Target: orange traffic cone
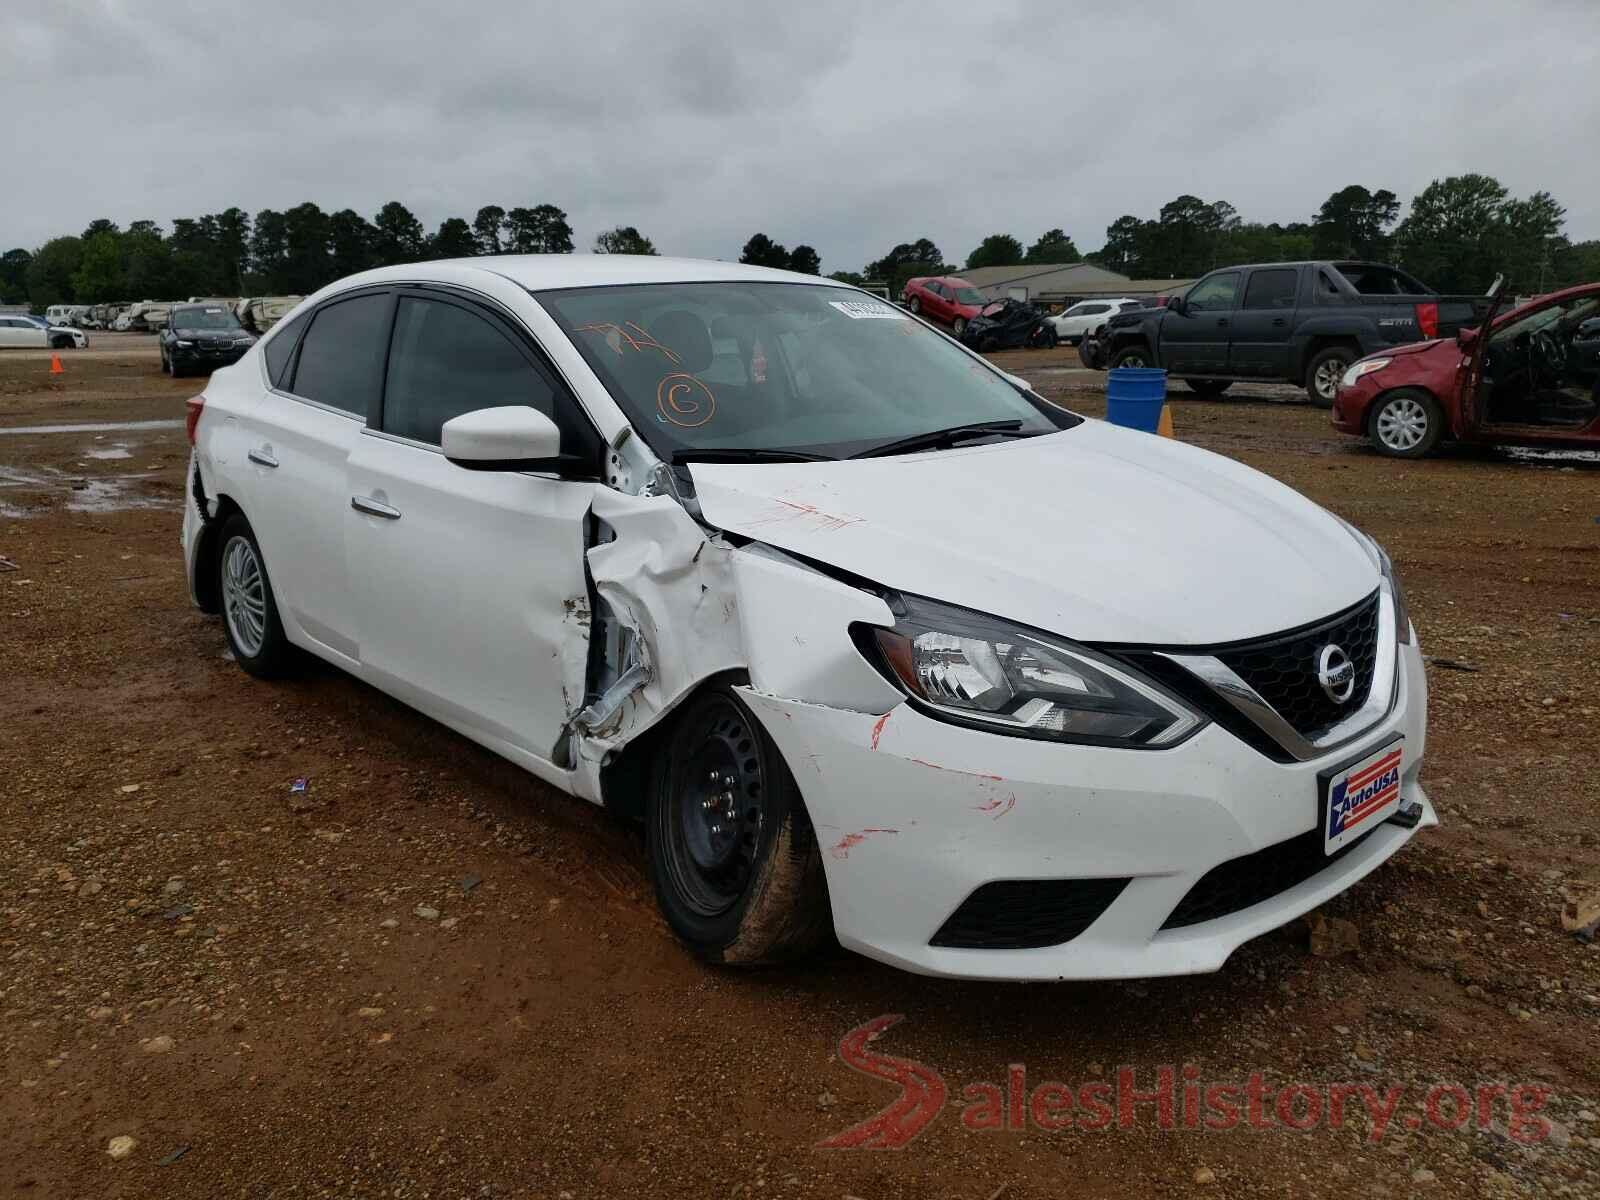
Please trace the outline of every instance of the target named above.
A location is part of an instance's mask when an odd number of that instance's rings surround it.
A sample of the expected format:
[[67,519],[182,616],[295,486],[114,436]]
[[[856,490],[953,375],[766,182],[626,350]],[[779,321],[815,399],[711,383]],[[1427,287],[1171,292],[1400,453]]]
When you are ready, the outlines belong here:
[[1164,403],[1159,420],[1157,434],[1172,439],[1174,435],[1170,409],[1170,405]]
[[51,359],[50,371],[49,372],[52,376],[57,375],[61,375],[65,373],[59,354],[52,354]]

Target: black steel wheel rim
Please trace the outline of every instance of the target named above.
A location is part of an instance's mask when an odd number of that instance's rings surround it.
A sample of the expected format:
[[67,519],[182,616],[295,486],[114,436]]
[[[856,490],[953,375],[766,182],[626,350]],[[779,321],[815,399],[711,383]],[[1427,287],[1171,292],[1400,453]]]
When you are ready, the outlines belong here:
[[664,822],[664,867],[679,898],[701,917],[716,917],[734,908],[747,889],[759,857],[765,783],[758,738],[745,715],[731,700],[721,698],[703,708],[682,732],[681,749],[666,787]]

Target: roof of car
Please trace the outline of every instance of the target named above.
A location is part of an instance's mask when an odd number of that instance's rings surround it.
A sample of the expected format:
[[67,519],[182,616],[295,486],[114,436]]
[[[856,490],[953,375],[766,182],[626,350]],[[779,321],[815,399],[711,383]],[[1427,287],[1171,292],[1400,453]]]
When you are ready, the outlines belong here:
[[425,276],[431,269],[445,267],[494,273],[532,291],[562,288],[648,283],[729,281],[742,280],[817,284],[840,287],[848,286],[823,277],[736,263],[671,257],[577,253],[573,254],[505,255],[440,260],[426,263],[383,268],[362,274],[361,281],[372,283]]

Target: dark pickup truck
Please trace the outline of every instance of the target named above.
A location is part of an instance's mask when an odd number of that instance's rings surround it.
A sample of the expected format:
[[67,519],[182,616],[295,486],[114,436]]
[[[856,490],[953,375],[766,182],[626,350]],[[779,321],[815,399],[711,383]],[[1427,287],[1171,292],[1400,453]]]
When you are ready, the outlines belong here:
[[1341,376],[1356,359],[1388,346],[1454,335],[1461,327],[1477,325],[1488,307],[1489,297],[1440,295],[1393,266],[1373,263],[1312,261],[1228,267],[1211,272],[1161,308],[1142,309],[1112,317],[1088,360],[1116,367],[1163,367],[1203,396],[1219,396],[1235,381],[1286,381],[1303,385],[1314,404],[1331,407]]

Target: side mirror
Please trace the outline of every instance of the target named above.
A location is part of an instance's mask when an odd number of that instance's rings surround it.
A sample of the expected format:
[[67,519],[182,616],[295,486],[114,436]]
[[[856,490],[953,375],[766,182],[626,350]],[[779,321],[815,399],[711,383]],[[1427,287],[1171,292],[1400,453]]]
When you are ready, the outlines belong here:
[[1189,307],[1187,302],[1182,296],[1172,296],[1167,301],[1165,307],[1170,311],[1178,313],[1180,315],[1187,315],[1189,311]]
[[1505,277],[1503,273],[1498,273],[1485,294],[1491,298],[1498,298],[1504,289],[1505,281]]
[[557,470],[561,465],[559,430],[549,417],[530,406],[515,405],[482,409],[447,420],[442,426],[441,445],[445,458],[466,469],[500,471]]
[[1465,349],[1470,347],[1478,338],[1479,332],[1476,327],[1461,327],[1455,336],[1459,346]]

